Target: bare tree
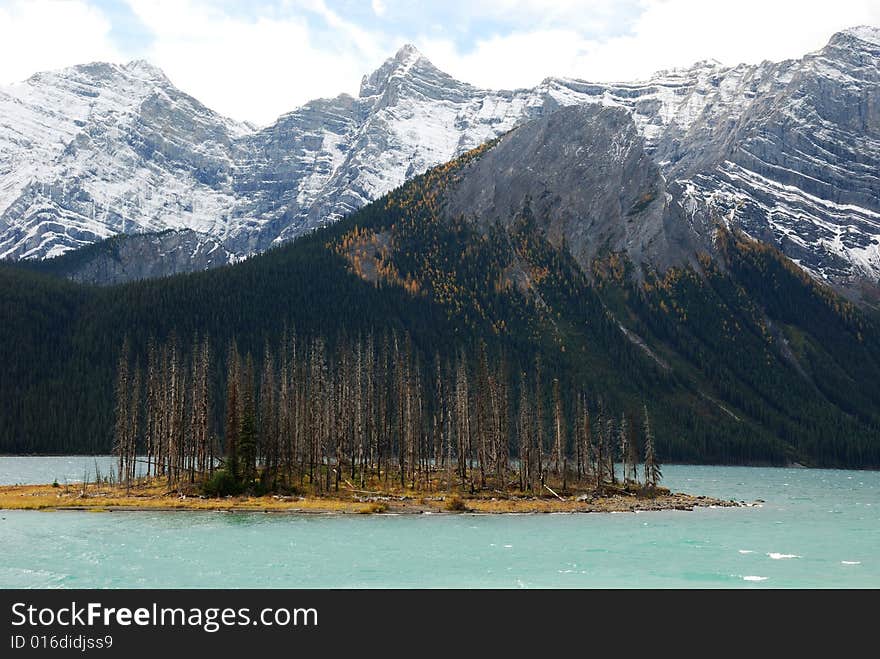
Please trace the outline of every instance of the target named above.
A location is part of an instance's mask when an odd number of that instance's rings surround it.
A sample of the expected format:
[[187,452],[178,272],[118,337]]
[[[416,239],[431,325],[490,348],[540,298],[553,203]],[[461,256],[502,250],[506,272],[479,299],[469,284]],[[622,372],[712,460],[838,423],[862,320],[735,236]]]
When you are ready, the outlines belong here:
[[530,407],[529,402],[529,388],[525,372],[521,372],[520,379],[519,414],[518,428],[519,450],[519,468],[520,490],[533,489],[532,456],[531,450],[533,441]]
[[535,444],[534,448],[536,463],[536,474],[539,480],[540,488],[542,490],[545,483],[544,440],[543,392],[541,386],[541,364],[540,357],[536,357],[535,364],[534,393],[534,432]]
[[[540,359],[511,373],[503,350],[491,351],[484,342],[470,353],[461,346],[447,363],[437,352],[427,360],[408,334],[384,333],[377,341],[372,333],[330,341],[319,335],[300,336],[286,329],[278,345],[266,344],[263,358],[256,366],[249,352],[243,360],[234,340],[230,342],[225,360],[224,467],[238,487],[252,487],[257,480],[266,489],[309,486],[317,495],[359,482],[362,489],[393,481],[403,488],[431,490],[445,478],[445,488],[460,487],[506,490],[518,482],[520,491],[543,492],[545,486],[567,488],[594,479],[597,490],[616,479],[614,459],[618,454],[624,463],[623,482],[637,481],[638,443],[630,420],[622,416],[618,427],[600,400],[596,420],[591,419],[586,392],[569,392],[566,399],[560,379],[545,373]],[[121,481],[132,482],[141,433],[145,436],[148,474],[165,478],[170,488],[207,479],[215,466],[216,436],[211,430],[210,346],[206,336],[181,347],[173,332],[163,344],[149,340],[143,385],[140,367],[131,365],[129,344],[124,345],[117,372],[114,441]],[[655,486],[660,476],[651,436],[650,456],[646,451],[646,470]],[[511,405],[511,376],[518,372],[518,404]],[[519,458],[513,483],[508,481],[513,457]],[[551,390],[543,390],[544,378],[550,376]]]
[[127,485],[128,434],[130,425],[130,405],[129,358],[130,348],[128,339],[126,337],[121,351],[117,367],[117,376],[115,389],[116,407],[114,434],[114,453],[117,457],[117,468],[118,478]]
[[127,487],[134,481],[136,474],[137,451],[139,440],[141,400],[141,374],[139,366],[135,365],[133,375],[131,379],[131,388],[127,414],[126,445],[126,475],[125,480]]
[[567,489],[566,446],[563,412],[560,391],[559,379],[553,378],[553,385],[554,425],[554,474],[558,477],[561,473],[563,489]]
[[240,474],[239,463],[239,445],[241,425],[242,401],[240,387],[240,373],[241,369],[239,353],[233,341],[229,346],[227,361],[227,386],[225,424],[225,443],[226,465],[228,471],[236,481]]

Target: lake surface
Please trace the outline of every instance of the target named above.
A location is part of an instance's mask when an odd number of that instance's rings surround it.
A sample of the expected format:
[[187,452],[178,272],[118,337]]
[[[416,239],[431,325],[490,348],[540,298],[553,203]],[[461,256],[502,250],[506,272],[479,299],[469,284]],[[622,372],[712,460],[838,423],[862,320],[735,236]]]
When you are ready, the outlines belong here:
[[[61,485],[88,480],[93,483],[98,477],[103,477],[116,473],[118,464],[116,457],[107,455],[97,456],[0,456],[0,484],[44,484],[56,481]],[[139,463],[136,469],[139,475],[143,473],[145,465]]]
[[[426,587],[875,588],[880,587],[880,472],[666,465],[663,484],[679,491],[737,500],[765,500],[759,507],[614,514],[296,516],[259,513],[165,512],[111,513],[0,511],[0,588],[131,587]],[[94,479],[94,458],[70,457],[34,458],[0,457],[0,483],[33,483],[82,479],[86,469]],[[97,458],[102,474],[110,470],[113,457]]]

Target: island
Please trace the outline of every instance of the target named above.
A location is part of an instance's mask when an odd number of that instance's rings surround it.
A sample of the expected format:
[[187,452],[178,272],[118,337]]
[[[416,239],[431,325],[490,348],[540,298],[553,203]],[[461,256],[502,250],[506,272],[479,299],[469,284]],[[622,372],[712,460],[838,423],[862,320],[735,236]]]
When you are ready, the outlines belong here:
[[[637,410],[613,411],[605,398],[598,396],[592,411],[588,392],[565,385],[537,359],[515,377],[510,366],[514,356],[501,354],[492,359],[485,343],[479,345],[473,365],[462,352],[449,364],[437,357],[431,369],[422,368],[409,334],[349,339],[331,348],[319,337],[305,342],[292,333],[280,341],[277,360],[268,346],[260,369],[249,352],[242,356],[231,341],[225,361],[225,413],[221,424],[212,412],[213,351],[206,339],[193,342],[192,359],[183,359],[176,337],[161,345],[151,341],[144,361],[131,360],[129,344],[123,345],[117,370],[114,435],[115,468],[78,483],[0,486],[0,509],[119,511],[196,510],[319,513],[509,513],[626,512],[740,505],[736,502],[673,492],[661,485],[662,472],[647,404]],[[213,428],[223,425],[222,439]]]
[[152,478],[128,486],[108,481],[66,484],[16,485],[0,485],[0,510],[71,510],[99,512],[144,511],[205,511],[326,514],[449,514],[459,513],[490,514],[633,512],[668,510],[691,510],[701,507],[732,507],[747,505],[743,502],[674,492],[662,486],[647,488],[626,484],[605,484],[600,490],[559,492],[546,484],[546,493],[486,491],[427,491],[390,485],[384,489],[364,490],[345,483],[339,489],[319,495],[315,494],[248,493],[209,496],[198,486],[169,488],[166,479]]

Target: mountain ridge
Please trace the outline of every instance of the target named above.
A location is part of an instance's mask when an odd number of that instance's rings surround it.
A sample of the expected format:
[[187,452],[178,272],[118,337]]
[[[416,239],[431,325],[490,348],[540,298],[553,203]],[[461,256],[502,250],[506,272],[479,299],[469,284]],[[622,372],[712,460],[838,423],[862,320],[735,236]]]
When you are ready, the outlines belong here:
[[[0,253],[7,258],[42,258],[119,233],[190,229],[220,243],[229,254],[241,258],[338,220],[417,174],[524,123],[568,105],[596,103],[623,107],[630,113],[649,153],[690,215],[710,224],[716,217],[782,249],[814,277],[851,291],[857,284],[875,287],[880,276],[880,216],[871,169],[880,165],[880,142],[876,137],[878,121],[871,101],[880,86],[871,68],[878,60],[877,28],[858,27],[835,34],[826,47],[799,60],[727,67],[706,60],[689,68],[659,72],[645,82],[599,83],[552,77],[529,89],[492,91],[459,82],[438,69],[411,45],[406,45],[371,74],[364,76],[358,98],[346,95],[312,101],[263,128],[227,123],[168,84],[142,97],[137,113],[113,108],[88,113],[85,126],[67,126],[72,154],[58,154],[49,179],[15,183],[9,154],[16,150],[0,127]],[[129,73],[159,79],[151,64],[133,61]],[[106,163],[110,153],[127,155],[128,170]],[[129,120],[125,130],[114,133],[105,116]],[[198,150],[185,137],[191,129],[202,132]],[[77,149],[88,154],[88,167],[75,159]],[[863,123],[849,125],[852,107]],[[0,124],[7,99],[0,91]],[[89,168],[96,163],[107,166],[94,174]],[[816,139],[808,139],[816,125],[821,129]]]
[[[229,267],[105,287],[85,286],[35,272],[21,264],[0,264],[0,305],[9,312],[9,323],[0,324],[0,388],[14,394],[0,399],[0,446],[7,451],[107,451],[112,433],[114,368],[122,345],[131,348],[134,363],[145,364],[152,344],[168,342],[184,364],[201,340],[209,340],[216,367],[212,371],[212,425],[222,437],[225,354],[233,340],[242,355],[261,356],[270,344],[345,346],[365,340],[376,349],[378,373],[391,374],[381,355],[402,342],[413,355],[413,377],[434,383],[435,368],[479,369],[485,354],[504,363],[512,382],[542,383],[544,438],[550,438],[551,382],[556,379],[565,405],[582,391],[597,431],[611,434],[620,413],[634,420],[648,405],[663,459],[692,462],[866,467],[880,465],[880,382],[880,327],[877,320],[811,278],[776,249],[720,224],[710,233],[715,253],[659,271],[636,263],[643,235],[662,230],[669,201],[661,196],[642,205],[640,192],[663,181],[655,169],[633,180],[622,200],[596,195],[553,201],[571,188],[558,171],[568,169],[579,146],[604,152],[621,134],[634,136],[618,159],[586,169],[591,175],[628,178],[645,156],[643,141],[625,111],[592,105],[556,112],[418,176],[339,222]],[[558,230],[568,219],[555,212],[588,213],[598,199],[593,217],[602,231],[619,231],[619,218],[604,211],[617,205],[633,224],[597,252],[583,253]],[[519,197],[493,197],[460,213],[488,174],[504,188],[509,176],[524,176]],[[541,166],[507,173],[498,164],[518,155]],[[455,389],[463,404],[481,405],[479,392]],[[509,441],[516,442],[517,414],[509,409]],[[545,146],[560,157],[543,158],[544,133],[555,139]],[[570,146],[559,137],[567,132],[577,140]],[[493,213],[511,202],[511,215]],[[264,368],[276,368],[269,353]],[[684,244],[685,253],[703,244]]]

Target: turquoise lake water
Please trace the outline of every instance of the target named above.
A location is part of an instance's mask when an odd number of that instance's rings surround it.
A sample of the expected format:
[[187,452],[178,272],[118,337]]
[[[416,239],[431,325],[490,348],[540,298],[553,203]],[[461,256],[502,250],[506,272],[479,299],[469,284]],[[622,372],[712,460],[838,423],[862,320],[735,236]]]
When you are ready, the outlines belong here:
[[[880,588],[880,472],[665,465],[663,483],[674,490],[738,500],[763,500],[759,507],[614,514],[297,516],[259,513],[109,513],[0,511],[0,588],[172,587],[427,587],[866,588]],[[94,478],[94,458],[69,457],[29,458],[0,457],[0,483],[50,482],[81,479],[86,468]],[[98,457],[99,468],[106,474],[114,460]]]

